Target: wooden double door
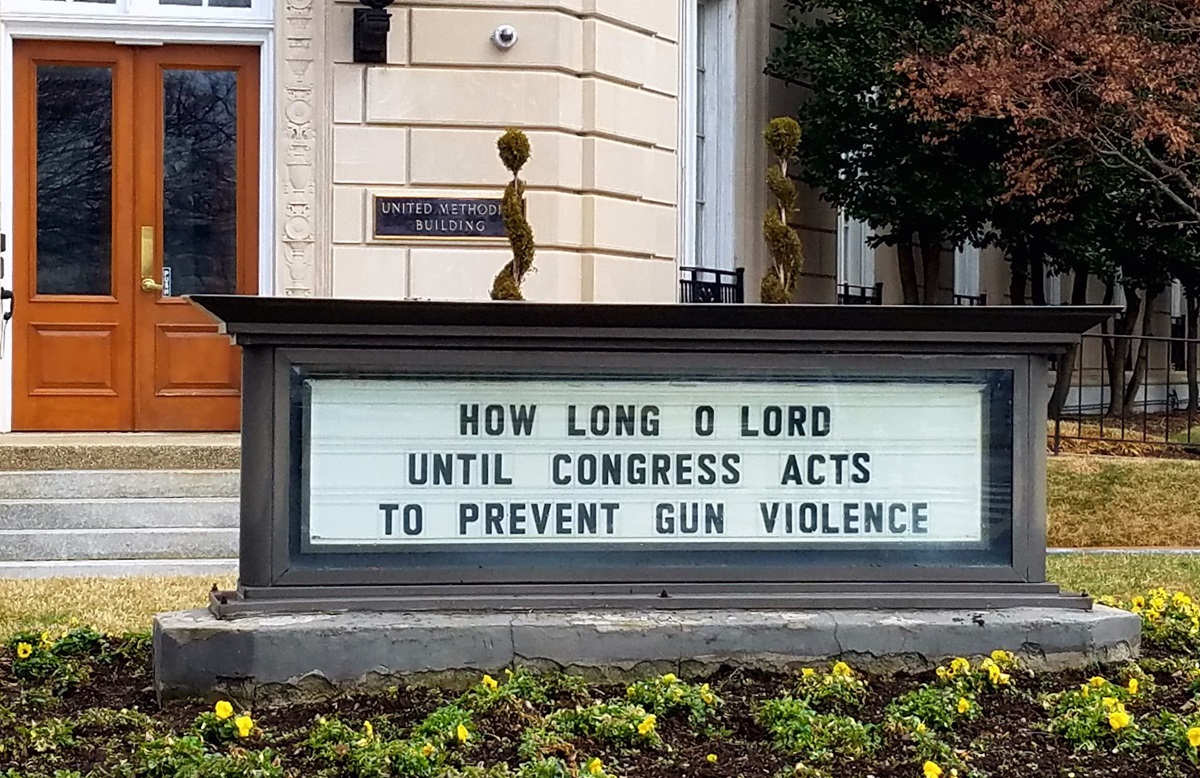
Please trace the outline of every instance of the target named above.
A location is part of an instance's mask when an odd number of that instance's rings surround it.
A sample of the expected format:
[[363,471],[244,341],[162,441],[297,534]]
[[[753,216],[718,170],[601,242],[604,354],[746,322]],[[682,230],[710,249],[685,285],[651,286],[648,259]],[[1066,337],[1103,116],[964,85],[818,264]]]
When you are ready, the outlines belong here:
[[13,423],[17,430],[235,430],[239,427],[240,381],[239,355],[213,323],[181,297],[192,293],[255,294],[258,268],[258,49],[238,46],[130,46],[91,42],[17,41],[14,47],[14,206],[13,245],[15,301]]

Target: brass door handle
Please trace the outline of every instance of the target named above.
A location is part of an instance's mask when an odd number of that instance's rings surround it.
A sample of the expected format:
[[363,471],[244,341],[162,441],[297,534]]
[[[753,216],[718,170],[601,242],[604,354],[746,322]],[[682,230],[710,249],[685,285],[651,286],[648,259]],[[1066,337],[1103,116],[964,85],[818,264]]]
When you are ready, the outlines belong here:
[[146,292],[163,291],[163,285],[155,281],[153,276],[154,268],[154,226],[142,226],[141,233],[140,267],[142,279],[141,284],[142,290]]

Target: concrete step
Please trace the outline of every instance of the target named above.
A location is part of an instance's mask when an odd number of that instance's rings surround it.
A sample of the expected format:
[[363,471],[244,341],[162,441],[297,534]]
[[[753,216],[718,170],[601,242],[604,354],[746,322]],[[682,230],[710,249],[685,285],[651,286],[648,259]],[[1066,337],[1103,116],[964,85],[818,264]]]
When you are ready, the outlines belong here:
[[187,498],[58,500],[0,500],[0,530],[98,530],[152,528],[235,529],[239,526],[239,504],[236,498],[221,497],[215,498],[191,497]]
[[0,471],[91,470],[235,470],[239,467],[240,451],[240,435],[235,433],[0,433]]
[[229,578],[237,575],[237,562],[236,558],[220,559],[164,559],[65,560],[43,561],[0,562],[0,579],[25,579],[70,577],[74,578],[89,577],[115,578],[152,576],[159,577],[184,576],[208,576]]
[[238,555],[238,533],[236,529],[212,528],[190,529],[116,529],[0,530],[0,562],[42,562],[58,560],[182,559],[229,559]]
[[51,470],[47,471],[16,471],[0,472],[0,500],[34,500],[57,499],[82,500],[128,498],[156,498],[220,497],[235,498],[239,495],[239,474],[237,470]]

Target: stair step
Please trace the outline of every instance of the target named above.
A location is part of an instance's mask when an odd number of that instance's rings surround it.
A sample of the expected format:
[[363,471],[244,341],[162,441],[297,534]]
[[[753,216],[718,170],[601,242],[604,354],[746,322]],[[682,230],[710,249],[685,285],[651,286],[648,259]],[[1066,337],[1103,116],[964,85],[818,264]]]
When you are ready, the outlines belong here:
[[85,470],[51,470],[47,471],[16,471],[0,472],[0,500],[63,499],[84,500],[82,499],[221,497],[237,498],[239,491],[239,472],[235,470],[125,470],[107,471]]
[[26,530],[0,530],[0,562],[71,560],[163,559],[223,559],[238,556],[238,529],[184,529],[107,529],[100,531],[92,529]]
[[236,558],[212,559],[183,559],[165,558],[159,559],[62,560],[33,562],[0,562],[0,579],[28,579],[37,578],[80,577],[189,576],[231,577],[237,575],[237,562]]
[[0,471],[93,470],[237,470],[240,462],[240,435],[232,433],[10,433],[0,435]]
[[197,529],[236,529],[239,525],[239,503],[237,498],[216,498],[49,500],[0,500],[0,530],[83,530],[192,528]]

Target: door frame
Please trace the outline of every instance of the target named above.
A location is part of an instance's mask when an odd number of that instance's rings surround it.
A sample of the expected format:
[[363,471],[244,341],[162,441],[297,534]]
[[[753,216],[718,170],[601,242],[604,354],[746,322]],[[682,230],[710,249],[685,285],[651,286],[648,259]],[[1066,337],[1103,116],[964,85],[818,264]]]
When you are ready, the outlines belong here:
[[[16,266],[11,240],[14,217],[14,111],[13,44],[15,39],[44,39],[150,45],[183,44],[245,45],[259,48],[259,103],[258,294],[265,296],[274,293],[275,162],[276,100],[275,36],[273,21],[222,23],[182,23],[178,20],[132,20],[125,18],[55,18],[40,14],[27,16],[14,14],[0,19],[0,231],[10,237],[9,250],[4,253],[5,270],[4,287],[12,290],[16,276],[23,269]],[[5,351],[0,357],[0,433],[11,432],[14,385],[13,325],[11,321],[5,337]],[[14,319],[22,316],[18,301]]]

